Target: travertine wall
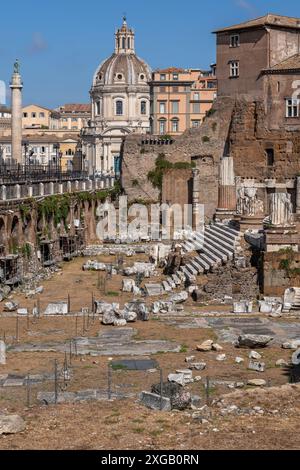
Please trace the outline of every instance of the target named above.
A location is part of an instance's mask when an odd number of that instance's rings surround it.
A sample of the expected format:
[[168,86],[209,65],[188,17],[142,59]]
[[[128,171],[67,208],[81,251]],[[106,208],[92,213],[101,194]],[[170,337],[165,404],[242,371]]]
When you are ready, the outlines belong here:
[[[209,117],[205,121],[201,128],[188,130],[171,145],[142,145],[142,136],[130,136],[125,140],[122,173],[122,184],[130,200],[138,199],[159,200],[159,190],[154,188],[148,180],[148,173],[155,168],[155,161],[159,154],[164,154],[166,158],[172,162],[194,162],[200,174],[200,203],[205,204],[205,215],[207,220],[213,217],[218,206],[218,198],[220,159],[225,155],[230,155],[234,162],[234,172],[236,177],[255,180],[258,185],[258,195],[260,200],[264,201],[266,214],[268,211],[268,195],[273,192],[287,191],[291,193],[294,206],[296,198],[296,191],[293,181],[300,172],[300,132],[298,128],[298,118],[292,128],[283,118],[276,129],[272,124],[272,119],[263,101],[253,101],[243,97],[237,100],[220,96],[216,101]],[[185,188],[180,196],[170,195],[163,197],[176,202],[190,202],[186,190],[187,181],[186,179]],[[274,154],[274,164],[270,165],[267,156],[267,150],[272,150]],[[176,177],[177,182],[184,180],[184,174],[179,171]],[[274,183],[267,183],[266,180],[274,180]],[[281,113],[285,112],[281,107]]]
[[[155,161],[160,154],[164,154],[167,159],[172,162],[193,162],[200,171],[200,202],[205,205],[205,214],[207,219],[211,219],[218,204],[218,190],[219,164],[221,157],[228,151],[228,137],[234,104],[234,100],[226,97],[216,101],[210,114],[199,129],[191,129],[187,131],[170,145],[159,145],[141,144],[145,137],[133,135],[129,136],[125,139],[122,166],[122,172],[121,179],[123,187],[130,201],[138,199],[159,201],[160,195],[159,190],[154,188],[148,180],[148,172],[155,169]],[[149,141],[156,138],[152,136],[146,136]],[[180,179],[184,179],[184,173],[180,173]],[[185,203],[191,202],[187,199]],[[180,196],[180,201],[184,200]]]

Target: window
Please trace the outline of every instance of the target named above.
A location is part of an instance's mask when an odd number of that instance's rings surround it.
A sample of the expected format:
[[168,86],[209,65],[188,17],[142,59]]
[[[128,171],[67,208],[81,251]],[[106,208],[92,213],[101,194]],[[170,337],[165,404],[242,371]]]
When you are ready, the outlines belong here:
[[195,101],[199,101],[200,99],[200,93],[194,93],[194,99]]
[[142,74],[141,73],[140,78],[142,81],[145,80],[145,76],[146,75]]
[[175,133],[179,132],[179,120],[177,119],[173,119],[172,122],[172,132],[176,132]]
[[122,80],[123,79],[123,75],[122,74],[118,74],[117,77],[118,80]]
[[72,126],[72,130],[77,130],[79,128],[76,126]]
[[175,93],[179,93],[180,91],[180,87],[178,86],[173,86],[172,88],[172,92]]
[[28,113],[23,113],[23,117],[26,118],[28,117]]
[[166,132],[166,120],[163,119],[159,121],[159,131],[160,135],[164,135]]
[[145,101],[141,101],[141,115],[146,115],[147,113],[147,102]]
[[165,74],[161,74],[160,76],[160,80],[166,80],[166,75]]
[[269,166],[273,166],[274,164],[274,149],[266,149],[267,165]]
[[126,40],[124,36],[122,39],[122,49],[125,49],[126,47]]
[[160,87],[160,92],[165,93],[166,91],[166,87],[164,86],[162,87]]
[[300,100],[298,99],[287,99],[286,102],[286,117],[288,118],[292,118],[299,117],[299,106]]
[[174,73],[176,74],[173,74],[173,80],[178,80],[179,78],[179,77],[178,73]]
[[32,112],[34,113],[31,113],[31,117],[34,118],[36,118],[36,113]]
[[173,114],[177,114],[179,111],[179,101],[172,101],[171,104],[171,111]]
[[193,113],[197,114],[200,113],[200,103],[193,103]]
[[230,64],[230,77],[233,78],[239,77],[239,61],[231,61]]
[[130,49],[131,41],[130,43],[130,38],[128,38],[127,42],[128,40],[128,49]]
[[116,102],[116,115],[123,115],[123,101],[119,100],[117,101]]
[[63,123],[64,122],[67,122],[68,120],[68,118],[62,118]]
[[78,118],[72,118],[72,122],[78,122]]
[[96,104],[96,114],[99,115],[101,114],[101,104],[99,100]]
[[45,113],[44,112],[40,112],[39,115],[40,118],[45,118]]
[[240,37],[237,33],[237,35],[231,35],[230,38],[230,47],[239,47],[240,45]]
[[217,86],[215,81],[209,81],[207,84],[207,88],[209,89],[213,89],[217,87]]
[[201,121],[199,120],[193,120],[192,123],[192,127],[195,128],[199,128],[201,123]]
[[41,152],[44,153],[45,153],[45,148],[43,145],[41,148]]
[[166,102],[160,102],[159,105],[159,110],[160,114],[165,114],[166,112]]

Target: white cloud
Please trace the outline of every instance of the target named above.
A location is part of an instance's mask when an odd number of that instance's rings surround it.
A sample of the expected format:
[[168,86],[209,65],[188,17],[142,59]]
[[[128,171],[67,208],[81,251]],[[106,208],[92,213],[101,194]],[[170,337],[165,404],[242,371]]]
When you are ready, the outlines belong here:
[[29,52],[32,54],[36,54],[44,51],[48,49],[48,45],[46,40],[44,38],[40,32],[34,32],[32,37],[32,41],[30,46],[29,47]]
[[257,10],[255,5],[254,5],[250,2],[246,0],[236,0],[236,5],[242,9],[247,11],[253,15],[257,15]]

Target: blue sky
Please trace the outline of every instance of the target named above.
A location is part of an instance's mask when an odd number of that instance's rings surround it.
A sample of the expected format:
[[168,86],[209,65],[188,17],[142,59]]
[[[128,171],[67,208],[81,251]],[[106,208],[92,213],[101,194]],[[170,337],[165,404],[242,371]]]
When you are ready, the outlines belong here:
[[50,107],[54,107],[67,102],[89,102],[89,91],[93,74],[99,63],[113,52],[114,42],[114,29],[122,24],[122,15],[126,12],[129,25],[136,30],[136,47],[138,55],[147,61],[152,68],[172,66],[207,68],[215,59],[215,37],[210,33],[215,29],[269,13],[274,13],[300,17],[300,0],[271,1],[253,0],[223,0],[184,2],[180,0],[111,0],[43,0],[14,0],[0,5],[0,80],[9,81],[15,59],[20,59],[24,85],[24,104],[35,103]]

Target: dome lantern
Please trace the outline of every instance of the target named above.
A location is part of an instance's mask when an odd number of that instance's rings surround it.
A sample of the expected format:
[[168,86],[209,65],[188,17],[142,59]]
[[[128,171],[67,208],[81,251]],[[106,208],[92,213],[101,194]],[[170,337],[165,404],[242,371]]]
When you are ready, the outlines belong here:
[[126,16],[124,16],[123,19],[123,23],[121,28],[116,31],[115,36],[115,53],[118,54],[134,54],[135,52],[135,34],[133,30],[129,28],[128,28]]

